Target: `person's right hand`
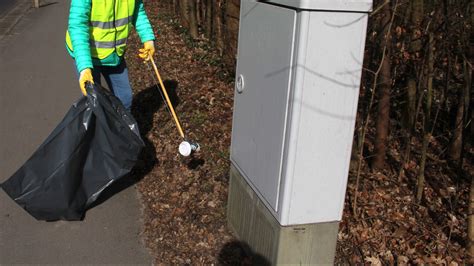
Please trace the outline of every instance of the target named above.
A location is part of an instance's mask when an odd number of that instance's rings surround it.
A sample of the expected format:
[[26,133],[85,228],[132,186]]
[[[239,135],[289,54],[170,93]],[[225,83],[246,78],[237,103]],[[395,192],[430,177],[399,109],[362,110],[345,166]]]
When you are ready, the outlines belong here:
[[81,90],[84,96],[87,96],[87,92],[85,88],[85,86],[86,82],[90,82],[93,84],[94,84],[93,79],[92,72],[90,68],[85,68],[87,69],[82,70],[80,74],[79,82]]

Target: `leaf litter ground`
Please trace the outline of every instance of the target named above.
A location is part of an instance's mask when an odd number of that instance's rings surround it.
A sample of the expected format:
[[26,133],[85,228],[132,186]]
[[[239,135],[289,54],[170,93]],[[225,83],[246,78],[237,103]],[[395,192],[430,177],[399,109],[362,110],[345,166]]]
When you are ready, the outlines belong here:
[[[188,138],[199,142],[202,147],[200,152],[193,158],[183,159],[176,150],[181,140],[174,123],[164,105],[151,70],[134,54],[141,46],[137,35],[133,35],[130,41],[127,61],[134,90],[134,102],[133,113],[139,124],[146,146],[140,162],[132,173],[132,177],[140,193],[143,206],[144,240],[157,264],[211,264],[252,265],[252,257],[243,251],[248,249],[233,237],[227,227],[225,210],[228,190],[229,156],[233,99],[233,74],[226,70],[216,52],[203,40],[192,41],[173,15],[157,1],[147,1],[146,6],[148,15],[157,36],[156,62]],[[407,172],[407,177],[399,183],[395,174],[363,173],[356,216],[350,205],[354,195],[355,179],[350,175],[343,218],[339,229],[336,262],[346,264],[442,263],[454,265],[462,262],[465,257],[465,250],[468,183],[456,181],[434,164],[430,169],[430,176],[435,176],[436,180],[428,183],[425,200],[420,204],[414,203],[413,184],[408,181],[416,179]],[[432,182],[442,182],[449,185],[437,186]]]

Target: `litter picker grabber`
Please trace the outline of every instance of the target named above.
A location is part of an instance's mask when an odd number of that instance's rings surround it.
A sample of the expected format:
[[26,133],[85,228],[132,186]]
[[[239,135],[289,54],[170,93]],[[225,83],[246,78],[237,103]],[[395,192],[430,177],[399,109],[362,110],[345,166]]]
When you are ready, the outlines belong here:
[[[157,81],[153,75],[153,77],[156,83],[159,83],[161,89],[160,93],[168,109],[171,116],[175,122],[178,131],[180,135],[183,140],[179,146],[179,153],[183,156],[189,156],[194,152],[199,151],[200,147],[197,142],[187,140],[185,136],[184,132],[177,116],[173,106],[170,100],[166,89],[157,68],[155,63],[153,57],[150,57],[150,60],[146,61],[147,63],[148,69],[150,62],[156,75],[158,82]],[[158,86],[158,84],[154,85]]]

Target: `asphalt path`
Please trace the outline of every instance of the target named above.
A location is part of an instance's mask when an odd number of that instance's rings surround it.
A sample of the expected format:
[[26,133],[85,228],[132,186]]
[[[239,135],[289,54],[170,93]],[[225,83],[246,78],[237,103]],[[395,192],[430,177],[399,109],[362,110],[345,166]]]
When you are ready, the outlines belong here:
[[[6,181],[30,156],[61,120],[74,101],[81,97],[72,60],[65,50],[64,39],[70,2],[62,0],[38,9],[28,9],[11,31],[0,41],[0,182]],[[130,186],[89,211],[84,221],[76,222],[49,222],[37,221],[8,197],[4,191],[0,189],[0,265],[21,264],[151,264],[151,258],[141,242],[140,205],[137,192],[134,186]],[[0,0],[2,8],[8,8],[7,0]]]
[[14,5],[18,1],[14,0],[0,0],[0,18],[10,10]]

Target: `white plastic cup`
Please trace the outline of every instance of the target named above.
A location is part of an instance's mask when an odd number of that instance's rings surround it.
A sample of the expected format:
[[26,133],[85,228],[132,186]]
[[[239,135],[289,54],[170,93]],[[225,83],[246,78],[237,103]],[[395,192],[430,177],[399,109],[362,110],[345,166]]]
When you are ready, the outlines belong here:
[[186,157],[191,155],[194,152],[199,151],[200,147],[198,143],[188,142],[189,141],[184,141],[180,143],[179,148],[179,152],[181,155]]

